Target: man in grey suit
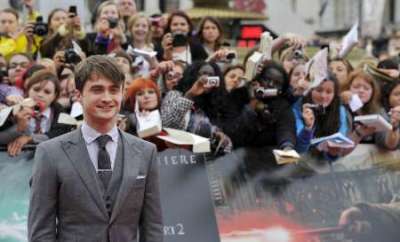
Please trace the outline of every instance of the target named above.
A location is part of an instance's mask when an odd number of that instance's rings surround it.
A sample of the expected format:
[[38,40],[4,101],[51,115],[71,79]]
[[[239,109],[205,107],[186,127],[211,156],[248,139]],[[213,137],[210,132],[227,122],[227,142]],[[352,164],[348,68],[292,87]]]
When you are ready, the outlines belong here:
[[161,242],[163,238],[163,231],[159,193],[158,171],[155,146],[119,130],[116,125],[118,115],[122,101],[124,76],[113,60],[104,56],[92,56],[78,64],[76,72],[76,83],[84,113],[84,122],[81,127],[74,131],[42,143],[38,146],[35,154],[32,180],[28,221],[28,234],[30,242],[49,241],[120,242],[140,241],[147,242]]

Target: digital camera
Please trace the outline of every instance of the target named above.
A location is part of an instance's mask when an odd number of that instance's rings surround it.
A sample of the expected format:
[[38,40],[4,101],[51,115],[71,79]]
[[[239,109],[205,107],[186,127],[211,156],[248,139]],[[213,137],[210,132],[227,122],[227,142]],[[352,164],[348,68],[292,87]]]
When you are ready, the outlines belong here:
[[36,19],[36,21],[33,28],[33,33],[36,35],[41,36],[45,36],[48,32],[48,26],[45,22],[44,24],[43,18],[42,16],[38,16]]
[[186,46],[188,42],[188,39],[186,35],[181,33],[174,33],[173,35],[172,33],[173,40],[172,45],[173,47],[177,47]]
[[220,84],[220,78],[217,76],[211,76],[207,77],[207,86],[216,87],[218,87]]
[[255,94],[256,98],[262,99],[270,97],[274,97],[278,96],[279,92],[278,89],[274,88],[270,89],[262,88],[264,87],[260,87],[255,90]]
[[107,19],[109,24],[109,28],[112,29],[116,28],[118,25],[118,19],[116,18],[109,18]]

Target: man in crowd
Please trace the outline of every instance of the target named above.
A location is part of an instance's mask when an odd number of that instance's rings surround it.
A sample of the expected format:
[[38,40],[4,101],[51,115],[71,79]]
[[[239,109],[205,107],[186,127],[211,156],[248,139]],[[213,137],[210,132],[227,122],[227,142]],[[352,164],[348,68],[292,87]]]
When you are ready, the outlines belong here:
[[116,125],[122,99],[124,75],[115,62],[108,57],[95,55],[84,60],[77,66],[76,75],[76,85],[79,92],[84,115],[84,122],[80,128],[70,133],[40,144],[35,153],[28,220],[28,234],[30,242],[49,241],[82,241],[95,242],[138,241],[138,231],[140,241],[151,242],[161,242],[163,237],[163,230],[160,205],[158,173],[155,147],[147,142],[134,137],[119,130]]

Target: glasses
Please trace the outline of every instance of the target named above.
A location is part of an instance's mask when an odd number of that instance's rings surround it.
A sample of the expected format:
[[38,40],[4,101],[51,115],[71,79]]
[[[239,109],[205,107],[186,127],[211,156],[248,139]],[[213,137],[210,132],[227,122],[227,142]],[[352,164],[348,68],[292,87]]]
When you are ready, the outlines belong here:
[[14,63],[10,63],[9,68],[10,69],[14,69],[18,67],[19,66],[22,68],[26,68],[30,65],[29,64],[28,62],[22,62],[18,63],[16,62],[12,62]]
[[167,73],[166,78],[167,80],[171,80],[177,78],[175,79],[179,79],[182,78],[182,74],[177,72],[176,73],[172,72],[168,72],[170,73]]

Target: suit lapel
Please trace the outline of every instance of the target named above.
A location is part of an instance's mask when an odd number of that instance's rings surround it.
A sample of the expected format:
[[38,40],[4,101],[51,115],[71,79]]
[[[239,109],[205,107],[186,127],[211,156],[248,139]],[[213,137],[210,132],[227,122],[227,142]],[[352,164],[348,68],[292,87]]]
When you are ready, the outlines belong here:
[[77,129],[72,135],[71,139],[66,141],[62,142],[62,147],[73,166],[78,173],[82,181],[91,195],[98,208],[102,211],[105,216],[108,216],[107,211],[104,204],[104,199],[103,199],[99,184],[96,178],[97,174],[94,167],[91,162],[86,146],[85,142],[82,136],[80,129]]
[[128,194],[131,190],[136,180],[136,177],[138,173],[141,160],[138,158],[142,156],[139,151],[123,132],[120,132],[123,143],[123,148],[124,152],[123,159],[123,175],[121,185],[116,199],[114,208],[111,216],[110,223],[113,222],[120,211],[124,201],[125,201]]

